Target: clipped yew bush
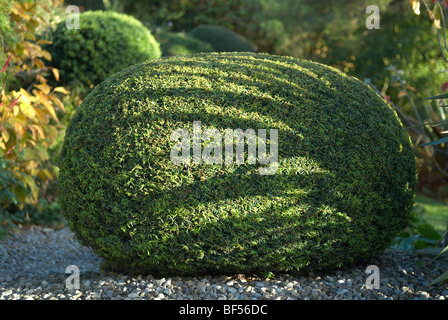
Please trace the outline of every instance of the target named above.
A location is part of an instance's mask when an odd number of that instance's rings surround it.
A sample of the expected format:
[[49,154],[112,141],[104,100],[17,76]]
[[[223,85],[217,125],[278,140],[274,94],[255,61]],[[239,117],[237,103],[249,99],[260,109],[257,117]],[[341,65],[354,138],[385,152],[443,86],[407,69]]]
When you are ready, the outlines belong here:
[[[79,15],[79,29],[75,28],[69,29],[66,24],[66,20],[61,21],[52,33],[52,43],[47,50],[51,53],[53,66],[59,69],[62,79],[67,82],[75,81],[88,85],[92,84],[96,85],[114,73],[134,64],[140,63],[147,60],[161,57],[160,46],[151,33],[140,21],[131,16],[111,11],[87,11]],[[69,26],[75,21],[70,17]]]
[[[404,227],[412,206],[416,181],[415,159],[409,136],[394,112],[372,89],[356,79],[325,65],[293,58],[250,53],[205,53],[159,59],[132,66],[112,76],[96,87],[83,102],[68,127],[61,155],[60,172],[60,200],[67,222],[79,241],[104,259],[104,269],[140,274],[171,274],[184,275],[246,273],[298,273],[345,266],[382,252]],[[267,129],[267,138],[271,129],[278,129],[278,167],[274,174],[261,175],[260,170],[267,165],[249,162],[246,156],[243,164],[175,164],[170,156],[176,142],[170,139],[172,131],[183,128],[191,134],[194,121],[201,121],[201,129]],[[205,150],[207,142],[203,140],[201,150]]]
[[218,52],[255,52],[255,49],[251,43],[244,37],[224,27],[212,25],[202,25],[195,28],[189,32],[189,36],[205,42],[210,44]]
[[167,56],[182,55],[194,53],[209,52],[214,52],[215,50],[209,43],[202,41],[180,32],[172,32],[162,31],[155,34],[156,40],[160,43],[160,47],[162,52],[162,56]]

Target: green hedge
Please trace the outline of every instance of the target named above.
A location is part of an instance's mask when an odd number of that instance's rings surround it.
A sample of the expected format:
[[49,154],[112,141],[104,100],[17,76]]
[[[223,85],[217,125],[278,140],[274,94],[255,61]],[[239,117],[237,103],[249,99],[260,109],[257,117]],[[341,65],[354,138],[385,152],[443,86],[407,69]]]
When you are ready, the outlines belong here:
[[[409,137],[393,110],[375,92],[360,81],[333,68],[305,60],[251,53],[210,53],[159,59],[130,67],[114,75],[95,88],[84,101],[69,124],[61,156],[59,183],[61,205],[67,221],[81,243],[91,248],[104,259],[106,269],[140,273],[190,275],[221,273],[299,272],[344,266],[383,251],[404,227],[412,206],[416,181],[415,159]],[[201,121],[202,129],[278,129],[278,169],[274,175],[259,175],[260,163],[237,165],[202,164],[176,165],[170,159],[170,153],[176,142],[169,139],[173,130],[183,128],[192,133],[193,121]]]
[[190,31],[189,34],[192,37],[211,44],[217,52],[255,52],[255,49],[251,43],[247,39],[240,35],[230,30],[220,26],[208,25],[202,25],[204,26],[199,26]]
[[62,78],[69,83],[75,81],[85,84],[98,84],[112,74],[129,66],[151,59],[157,58],[161,56],[160,46],[148,29],[142,23],[131,16],[110,11],[105,12],[99,11],[88,11],[80,14],[80,29],[67,29],[65,19],[57,25],[52,37],[53,43],[47,47],[52,56],[52,65],[59,69]]
[[97,10],[105,10],[104,1],[102,0],[65,0],[64,3],[65,6],[74,5],[78,6],[80,9],[80,11]]
[[184,34],[185,33],[178,32],[180,33],[172,32],[161,31],[154,34],[156,39],[160,44],[160,47],[162,52],[162,56],[173,56],[177,55],[197,53],[206,52],[212,52],[216,50],[208,43],[194,38]]

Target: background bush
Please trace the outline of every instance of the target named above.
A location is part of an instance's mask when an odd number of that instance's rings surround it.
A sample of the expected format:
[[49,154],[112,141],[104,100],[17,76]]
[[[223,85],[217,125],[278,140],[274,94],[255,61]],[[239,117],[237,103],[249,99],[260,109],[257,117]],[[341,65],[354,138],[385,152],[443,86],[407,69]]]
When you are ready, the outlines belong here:
[[193,29],[189,34],[192,37],[211,44],[212,47],[218,52],[254,52],[255,50],[251,43],[248,40],[232,31],[220,26],[206,25],[202,26],[199,26]]
[[[339,267],[382,252],[405,226],[412,206],[416,179],[414,155],[409,137],[391,108],[371,89],[360,81],[333,68],[307,61],[261,54],[224,53],[220,54],[200,54],[149,61],[123,70],[96,87],[83,102],[69,125],[60,160],[60,195],[62,209],[77,238],[110,263],[109,268],[118,269],[124,266],[137,273],[174,273],[178,275],[210,273],[294,272]],[[174,165],[169,158],[174,142],[169,140],[171,132],[181,127],[192,133],[192,121],[202,121],[202,129],[215,128],[222,132],[226,129],[279,129],[279,168],[274,175],[259,176],[260,164],[249,165],[245,156],[245,165]]]
[[160,57],[161,53],[159,45],[150,32],[141,22],[131,16],[109,11],[105,12],[99,11],[88,11],[80,14],[80,29],[67,29],[65,20],[58,24],[51,38],[53,42],[48,48],[53,57],[52,65],[60,69],[61,77],[67,82],[77,82],[88,85],[92,84],[96,85],[112,74],[126,67],[146,60]]
[[162,52],[162,56],[171,56],[183,54],[199,53],[204,52],[212,52],[215,50],[212,45],[208,43],[194,38],[190,36],[180,32],[159,31],[155,33],[156,40],[160,43],[161,50]]

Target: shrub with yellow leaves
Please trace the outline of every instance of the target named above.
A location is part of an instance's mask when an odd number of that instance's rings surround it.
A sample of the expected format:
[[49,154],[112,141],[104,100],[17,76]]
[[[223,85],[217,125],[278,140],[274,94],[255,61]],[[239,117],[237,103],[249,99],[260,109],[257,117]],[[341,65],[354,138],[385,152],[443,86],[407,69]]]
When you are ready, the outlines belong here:
[[[2,78],[0,98],[0,238],[6,234],[6,226],[15,226],[15,220],[10,214],[10,206],[23,209],[25,205],[37,205],[40,192],[57,176],[58,168],[50,159],[48,149],[64,131],[65,127],[58,119],[57,112],[66,112],[61,99],[70,93],[63,87],[52,87],[48,82],[50,72],[58,82],[59,74],[57,69],[45,66],[44,60],[50,61],[51,57],[48,51],[42,49],[41,44],[48,44],[47,40],[38,40],[35,34],[37,29],[47,22],[42,16],[40,12],[51,12],[50,8],[44,4],[36,1],[19,1],[9,4],[9,19],[15,33],[16,41],[6,44],[2,51],[8,57],[0,73]],[[8,88],[7,83],[10,77],[20,84],[20,88]],[[62,1],[52,0],[52,6],[59,6]]]

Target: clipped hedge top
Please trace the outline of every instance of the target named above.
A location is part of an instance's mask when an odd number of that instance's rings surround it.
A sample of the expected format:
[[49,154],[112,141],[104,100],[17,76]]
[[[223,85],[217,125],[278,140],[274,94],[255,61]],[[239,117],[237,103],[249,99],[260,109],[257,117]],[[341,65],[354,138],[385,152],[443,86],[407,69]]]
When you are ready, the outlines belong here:
[[97,84],[116,72],[134,64],[140,63],[147,60],[161,57],[160,46],[148,29],[138,20],[131,16],[125,14],[109,11],[87,11],[79,15],[79,29],[69,29],[66,25],[66,19],[60,22],[53,33],[53,42],[48,48],[52,56],[52,64],[59,69],[62,78],[66,81],[78,81],[85,84]]
[[[168,273],[184,275],[205,273],[298,272],[343,266],[381,252],[404,227],[412,205],[416,180],[415,160],[409,137],[393,110],[370,88],[360,81],[337,70],[311,61],[252,53],[213,53],[157,59],[128,68],[114,75],[96,87],[83,102],[68,127],[61,155],[59,183],[61,204],[69,225],[80,241],[112,264],[125,265],[137,273]],[[183,127],[192,132],[193,121],[201,121],[202,128],[231,129],[278,129],[279,143],[278,149],[279,167],[274,175],[260,176],[260,163],[239,165],[175,165],[170,159],[170,151],[175,143],[169,139],[172,131]]]
[[192,37],[211,44],[214,49],[218,52],[255,52],[255,49],[251,43],[244,37],[226,28],[220,26],[210,25],[202,25],[195,28],[188,33]]

